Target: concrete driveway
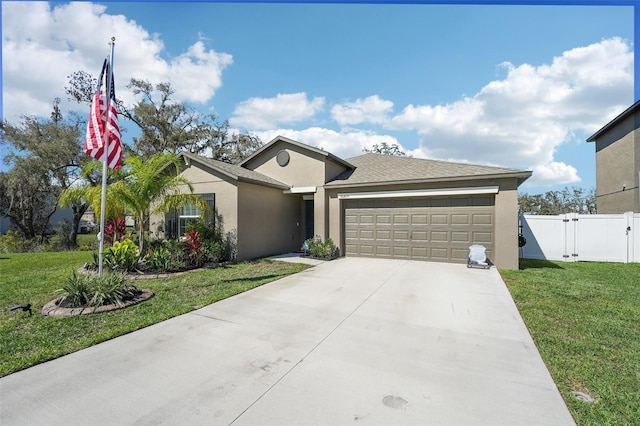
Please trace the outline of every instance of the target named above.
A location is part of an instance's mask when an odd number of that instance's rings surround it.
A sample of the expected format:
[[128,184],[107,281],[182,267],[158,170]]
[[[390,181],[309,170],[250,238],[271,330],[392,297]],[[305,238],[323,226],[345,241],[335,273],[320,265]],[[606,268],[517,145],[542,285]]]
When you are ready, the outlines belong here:
[[305,271],[179,317],[0,379],[0,424],[60,425],[197,425],[334,425],[357,424],[400,425],[568,425],[575,424],[535,347],[497,270],[469,269],[464,265],[356,258],[345,258],[317,265]]

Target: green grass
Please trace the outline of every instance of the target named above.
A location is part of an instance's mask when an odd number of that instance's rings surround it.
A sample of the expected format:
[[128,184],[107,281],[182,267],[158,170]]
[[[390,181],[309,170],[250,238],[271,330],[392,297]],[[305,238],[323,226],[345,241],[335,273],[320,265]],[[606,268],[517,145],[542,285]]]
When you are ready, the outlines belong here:
[[[588,262],[570,263],[524,260],[520,271],[500,271],[539,350],[578,425],[640,425],[640,264],[627,264]],[[572,391],[586,392],[596,400],[590,405],[571,396]]]
[[95,233],[92,233],[88,234],[78,234],[76,240],[77,245],[80,247],[95,247],[97,251],[97,249],[99,242]]
[[[152,290],[156,294],[153,298],[138,305],[105,313],[60,318],[46,317],[40,314],[43,305],[58,297],[56,292],[71,275],[72,271],[93,260],[91,252],[67,252],[0,254],[0,377],[57,357],[70,353],[190,311],[305,269],[305,265],[263,260],[196,272],[164,279],[142,280],[134,282],[138,287]],[[33,305],[33,317],[22,311],[9,312],[8,307],[29,302]]]

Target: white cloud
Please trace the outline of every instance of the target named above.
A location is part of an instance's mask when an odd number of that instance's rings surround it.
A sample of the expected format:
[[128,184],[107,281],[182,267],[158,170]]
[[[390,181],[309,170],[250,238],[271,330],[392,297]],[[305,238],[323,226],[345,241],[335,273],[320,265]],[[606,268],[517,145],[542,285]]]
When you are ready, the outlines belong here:
[[276,127],[282,124],[294,124],[311,118],[317,113],[323,109],[325,102],[325,98],[321,97],[316,97],[309,100],[306,93],[283,94],[279,94],[275,97],[269,98],[251,98],[240,103],[235,109],[232,116],[229,121],[232,125],[250,130],[263,130]]
[[347,158],[363,154],[363,148],[369,148],[374,144],[379,144],[386,143],[389,145],[398,144],[403,149],[395,137],[387,135],[382,135],[363,130],[347,130],[337,131],[325,128],[313,127],[302,130],[284,129],[280,129],[256,132],[251,132],[267,143],[277,136],[284,136],[308,145],[314,146],[336,155],[341,158]]
[[[532,170],[534,175],[524,184],[529,186],[566,185],[582,181],[575,166],[556,159],[558,150],[563,143],[583,142],[585,135],[590,135],[626,108],[632,102],[633,84],[633,54],[630,44],[618,38],[611,38],[591,45],[570,50],[555,58],[551,63],[540,66],[501,64],[508,72],[504,79],[490,82],[479,90],[477,94],[444,105],[408,105],[397,115],[389,117],[394,104],[375,95],[349,103],[334,106],[331,111],[332,116],[340,125],[377,124],[391,130],[418,133],[421,147],[404,151],[416,158],[430,158],[501,166]],[[323,128],[314,127],[303,130],[283,129],[262,131],[258,134],[265,142],[280,134],[324,149],[343,157],[347,157],[361,154],[363,148],[384,142],[402,146],[395,137],[363,129],[343,128],[339,131]]]
[[575,167],[566,164],[562,162],[549,162],[551,163],[535,165],[532,169],[533,173],[531,178],[525,182],[525,186],[540,186],[561,185],[574,184],[581,181],[579,176]]
[[354,125],[364,123],[383,123],[387,121],[388,115],[393,110],[393,102],[379,98],[378,94],[362,99],[358,99],[354,102],[335,105],[331,110],[331,114],[333,119],[342,125]]
[[53,99],[58,96],[63,100],[63,108],[82,110],[86,107],[67,103],[64,88],[69,83],[68,76],[77,71],[85,71],[95,76],[99,73],[104,58],[110,53],[109,42],[112,36],[116,37],[114,59],[117,96],[127,103],[134,102],[131,92],[124,90],[131,78],[145,79],[153,83],[170,82],[175,91],[174,99],[189,102],[204,102],[211,99],[222,84],[221,72],[232,63],[231,55],[207,49],[202,41],[198,41],[183,53],[170,60],[163,59],[164,45],[157,34],[151,34],[133,21],[122,15],[108,15],[106,6],[87,2],[78,2],[54,6],[45,2],[2,2],[3,54],[3,116],[10,121],[18,120],[21,115],[49,116]]
[[580,179],[574,167],[555,160],[556,151],[560,145],[574,139],[576,132],[591,134],[630,105],[633,91],[633,53],[629,44],[619,38],[610,38],[588,46],[572,49],[555,58],[550,65],[533,66],[528,64],[515,66],[506,62],[507,75],[503,80],[493,81],[482,88],[477,94],[446,105],[410,105],[390,120],[389,127],[399,130],[417,131],[421,138],[421,148],[432,158],[449,159],[534,169],[532,181],[555,184],[576,182]]
[[[206,50],[203,42],[199,41],[189,47],[188,51],[171,61],[172,75],[172,86],[175,90],[175,96],[179,99],[196,102],[203,103],[211,99],[218,88],[222,86],[222,71],[233,62],[231,55],[223,53],[218,53],[212,50]],[[195,86],[193,82],[201,82]]]

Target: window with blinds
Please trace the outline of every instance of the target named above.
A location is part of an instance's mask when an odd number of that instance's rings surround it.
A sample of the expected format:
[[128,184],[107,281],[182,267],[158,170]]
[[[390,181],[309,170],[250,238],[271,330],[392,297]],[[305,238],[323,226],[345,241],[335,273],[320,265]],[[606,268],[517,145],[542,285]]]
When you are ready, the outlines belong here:
[[199,219],[202,219],[206,225],[215,229],[216,224],[215,217],[215,193],[208,193],[204,194],[199,194],[210,208],[203,212],[194,205],[187,205],[173,211],[165,213],[165,239],[176,239],[183,235],[188,229],[190,223],[193,223]]

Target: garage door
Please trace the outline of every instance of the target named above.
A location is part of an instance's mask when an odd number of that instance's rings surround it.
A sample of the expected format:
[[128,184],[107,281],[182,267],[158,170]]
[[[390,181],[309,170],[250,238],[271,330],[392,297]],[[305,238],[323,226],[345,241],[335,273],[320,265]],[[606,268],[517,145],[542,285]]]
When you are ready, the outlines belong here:
[[492,258],[494,246],[494,213],[495,195],[478,196],[434,197],[425,198],[354,200],[345,200],[344,208],[345,226],[345,254],[348,255],[466,263],[470,244],[483,244],[487,249],[487,257]]

